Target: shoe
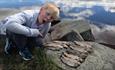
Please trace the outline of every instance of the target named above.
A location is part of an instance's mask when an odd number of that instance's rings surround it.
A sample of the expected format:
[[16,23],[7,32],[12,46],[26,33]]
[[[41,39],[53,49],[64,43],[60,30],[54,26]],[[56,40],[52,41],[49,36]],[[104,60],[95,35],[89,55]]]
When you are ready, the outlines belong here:
[[21,55],[24,60],[27,61],[32,59],[34,57],[32,55],[26,47],[23,51],[19,51],[19,55]]
[[5,53],[5,54],[10,55],[12,50],[11,51],[12,47],[12,43],[10,43],[8,38],[6,38],[6,44],[4,49]]

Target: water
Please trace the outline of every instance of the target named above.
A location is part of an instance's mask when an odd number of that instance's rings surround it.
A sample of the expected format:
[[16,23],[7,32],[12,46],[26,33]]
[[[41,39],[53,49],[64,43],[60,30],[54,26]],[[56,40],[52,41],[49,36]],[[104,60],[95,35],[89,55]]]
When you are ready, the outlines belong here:
[[[0,0],[0,6],[1,10],[4,8],[8,8],[12,9],[13,8],[18,9],[16,8],[21,9],[30,7],[32,8],[39,7],[43,4],[47,2],[53,2],[55,3],[60,7],[61,11],[60,17],[62,17],[59,19],[68,18],[74,19],[79,18],[83,18],[93,21],[106,24],[113,25],[115,25],[114,21],[115,23],[114,17],[115,19],[115,2],[114,2],[111,0],[97,0],[93,1],[95,0],[92,1],[80,0],[81,1],[77,0],[56,0],[58,1],[52,0]],[[99,25],[98,23],[96,24]]]

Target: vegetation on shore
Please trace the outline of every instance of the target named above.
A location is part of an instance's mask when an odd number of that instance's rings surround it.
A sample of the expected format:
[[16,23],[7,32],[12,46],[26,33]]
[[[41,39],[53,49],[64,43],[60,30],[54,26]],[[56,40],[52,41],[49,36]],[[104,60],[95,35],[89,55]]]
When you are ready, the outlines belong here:
[[36,48],[32,49],[35,51],[32,52],[34,56],[34,59],[30,61],[24,61],[20,56],[18,53],[19,52],[13,51],[13,54],[10,56],[4,54],[4,48],[5,42],[3,37],[1,37],[0,40],[0,70],[63,70],[56,65],[56,64],[51,61],[51,58],[47,57],[44,50],[42,48],[40,49],[34,49]]

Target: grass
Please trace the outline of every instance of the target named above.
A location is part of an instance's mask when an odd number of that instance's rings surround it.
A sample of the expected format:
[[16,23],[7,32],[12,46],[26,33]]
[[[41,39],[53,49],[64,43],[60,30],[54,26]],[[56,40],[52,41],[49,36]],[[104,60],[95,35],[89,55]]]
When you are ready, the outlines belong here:
[[53,58],[48,58],[46,54],[45,55],[45,51],[41,48],[42,49],[32,49],[35,51],[32,52],[34,56],[34,59],[30,61],[24,61],[19,55],[19,54],[14,52],[13,55],[9,56],[5,55],[3,50],[4,48],[5,43],[4,42],[4,38],[2,38],[4,37],[0,38],[0,70],[62,70],[62,69],[58,67],[55,63],[53,63],[51,59]]

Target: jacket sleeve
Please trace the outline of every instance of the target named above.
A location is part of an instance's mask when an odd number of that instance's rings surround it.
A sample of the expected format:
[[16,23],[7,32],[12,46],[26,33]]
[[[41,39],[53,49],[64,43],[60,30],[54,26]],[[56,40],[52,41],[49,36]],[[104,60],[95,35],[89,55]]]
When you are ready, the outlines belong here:
[[43,36],[44,38],[48,32],[49,31],[51,27],[51,23],[47,23],[49,24],[45,24],[42,31],[41,32]]
[[35,29],[24,26],[23,24],[26,23],[27,19],[23,13],[21,13],[7,18],[8,19],[6,23],[5,22],[6,29],[12,32],[19,34],[25,35],[26,36],[37,37],[40,33],[38,29]]

